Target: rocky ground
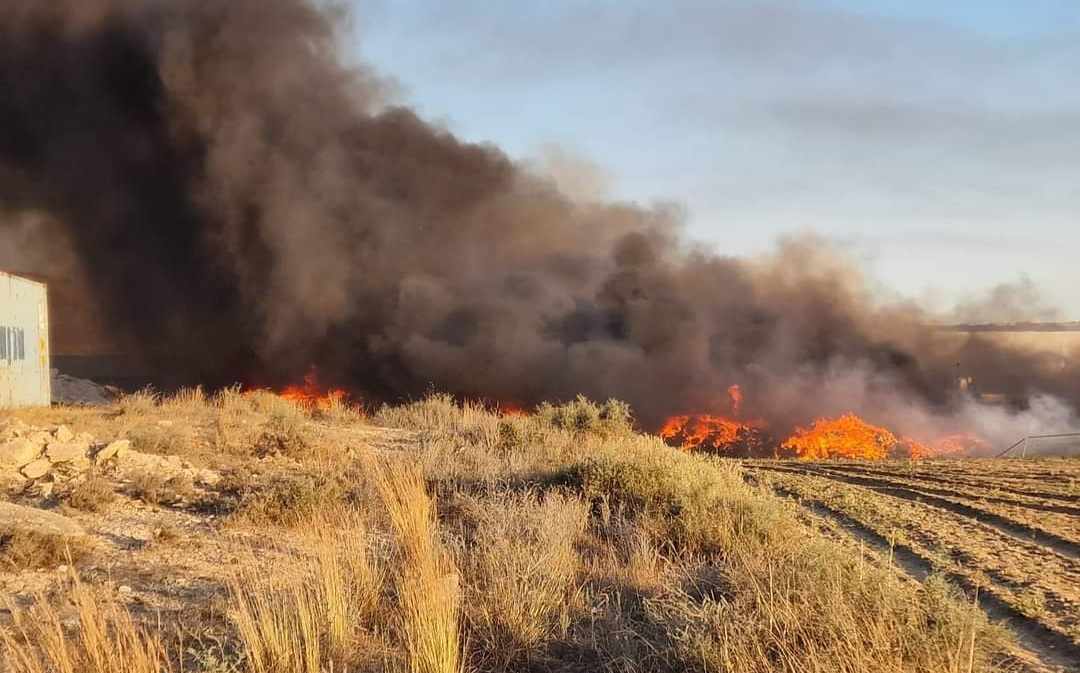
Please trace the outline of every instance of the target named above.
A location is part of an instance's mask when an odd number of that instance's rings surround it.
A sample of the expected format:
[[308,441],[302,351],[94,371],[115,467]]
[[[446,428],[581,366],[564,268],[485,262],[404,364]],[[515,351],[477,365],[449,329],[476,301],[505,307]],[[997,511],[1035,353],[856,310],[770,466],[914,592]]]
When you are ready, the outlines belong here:
[[[16,418],[0,422],[0,486],[9,498],[0,502],[0,541],[5,550],[0,559],[0,594],[20,599],[51,590],[64,583],[71,562],[93,559],[88,572],[103,572],[113,577],[115,586],[127,592],[148,567],[163,567],[160,550],[139,569],[132,552],[146,551],[159,540],[178,538],[186,531],[208,530],[213,518],[184,512],[221,479],[213,470],[197,468],[179,457],[148,454],[133,450],[131,439],[99,441],[87,432],[76,432],[66,425],[30,425]],[[134,575],[128,578],[121,568],[129,568]]]

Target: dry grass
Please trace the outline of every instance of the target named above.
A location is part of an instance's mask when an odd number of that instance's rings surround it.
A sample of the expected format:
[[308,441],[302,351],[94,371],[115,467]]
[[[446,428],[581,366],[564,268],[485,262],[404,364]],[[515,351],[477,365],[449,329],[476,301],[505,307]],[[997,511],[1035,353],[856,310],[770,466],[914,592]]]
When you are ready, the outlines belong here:
[[409,671],[413,673],[458,673],[462,670],[459,617],[460,611],[460,594],[456,569],[452,560],[438,540],[432,502],[426,491],[421,473],[415,468],[394,464],[377,471],[376,478],[400,551],[397,585],[401,614],[400,623]]
[[0,630],[0,669],[12,673],[164,673],[173,670],[162,641],[153,631],[137,624],[125,608],[113,601],[100,598],[93,589],[74,579],[67,596],[74,608],[73,615],[77,622],[72,629],[67,626],[67,616],[40,595],[32,609],[24,609],[8,604],[13,620],[11,628]]
[[364,421],[366,416],[362,408],[357,404],[352,403],[339,396],[332,396],[320,401],[311,412],[315,419],[326,421],[333,424],[346,425],[358,423]]
[[90,549],[88,543],[80,538],[70,538],[58,535],[19,530],[7,532],[0,531],[0,571],[13,571],[51,568],[76,562],[88,554]]
[[372,548],[367,519],[360,512],[344,508],[332,513],[320,513],[302,535],[302,549],[298,556],[286,555],[284,559],[267,564],[251,558],[231,584],[233,607],[230,613],[247,656],[247,669],[253,673],[317,673],[328,670],[354,670],[371,656],[370,647],[376,636],[385,570],[382,561]]
[[553,494],[541,499],[535,492],[482,500],[475,504],[470,523],[473,529],[472,552],[464,556],[462,562],[468,577],[468,594],[464,608],[470,627],[472,650],[480,668],[504,669],[527,663],[541,655],[543,647],[561,634],[559,628],[567,616],[567,607],[581,562],[575,546],[584,534],[588,518],[584,503],[576,498]]
[[186,474],[181,474],[170,477],[154,472],[148,471],[136,474],[133,478],[130,487],[130,494],[148,504],[157,506],[164,505],[175,505],[191,499],[195,490],[192,478]]
[[184,388],[171,395],[160,400],[160,406],[164,411],[182,413],[193,411],[201,411],[205,409],[209,402],[208,398],[202,387],[196,387],[192,388]]
[[96,470],[91,470],[69,487],[63,498],[64,502],[70,507],[87,512],[102,512],[116,499],[112,484]]
[[256,578],[246,578],[233,587],[233,596],[236,606],[232,616],[247,657],[247,668],[254,673],[321,673],[323,657],[322,644],[318,626],[324,608],[316,602],[314,593],[307,584],[299,580],[293,580],[282,587],[267,585]]
[[126,415],[136,416],[148,414],[154,412],[158,407],[162,396],[150,388],[146,388],[138,392],[124,395],[116,401],[116,405],[121,412]]
[[[323,673],[327,671],[492,672],[514,670],[607,671],[727,671],[733,673],[927,673],[993,670],[1007,642],[971,602],[937,579],[920,585],[801,524],[792,505],[748,484],[733,462],[685,454],[630,431],[626,406],[578,399],[528,416],[505,416],[442,395],[380,411],[369,422],[400,431],[354,427],[368,421],[344,409],[332,414],[302,409],[274,395],[230,389],[208,396],[194,389],[162,400],[144,393],[103,412],[52,410],[39,412],[105,438],[127,432],[191,459],[225,463],[218,496],[229,512],[214,544],[259,540],[260,551],[242,559],[223,596],[224,639],[248,673]],[[46,632],[30,628],[8,637],[50,645]],[[99,602],[100,619],[123,626],[123,617]],[[138,487],[153,502],[152,493],[164,485]],[[156,651],[158,640],[131,646]],[[185,545],[204,533],[187,532]]]

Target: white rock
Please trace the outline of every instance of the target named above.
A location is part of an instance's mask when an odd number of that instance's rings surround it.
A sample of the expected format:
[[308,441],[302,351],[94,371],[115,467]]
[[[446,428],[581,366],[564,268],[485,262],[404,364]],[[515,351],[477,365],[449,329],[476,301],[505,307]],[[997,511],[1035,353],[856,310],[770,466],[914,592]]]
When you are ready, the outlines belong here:
[[27,464],[34,460],[40,453],[40,447],[28,439],[24,438],[17,438],[0,445],[0,464],[4,464],[13,466],[17,468]]
[[51,462],[46,458],[38,458],[23,467],[21,471],[24,476],[29,479],[36,479],[42,477],[50,471],[51,467]]
[[35,508],[12,504],[0,501],[0,529],[18,531],[27,531],[71,537],[84,535],[85,531],[79,524],[67,517]]
[[76,442],[53,442],[48,445],[45,452],[46,457],[53,463],[77,462],[86,459],[88,447],[84,444]]
[[127,453],[130,449],[131,444],[130,440],[123,439],[114,441],[105,446],[98,451],[94,457],[95,464],[100,464],[115,457],[121,456]]
[[52,434],[43,430],[37,430],[28,434],[27,437],[30,441],[42,447],[53,440]]
[[65,425],[60,425],[54,433],[55,439],[60,442],[70,442],[76,437],[69,427]]
[[50,481],[36,483],[35,492],[38,497],[46,499],[51,497],[55,489],[55,483]]

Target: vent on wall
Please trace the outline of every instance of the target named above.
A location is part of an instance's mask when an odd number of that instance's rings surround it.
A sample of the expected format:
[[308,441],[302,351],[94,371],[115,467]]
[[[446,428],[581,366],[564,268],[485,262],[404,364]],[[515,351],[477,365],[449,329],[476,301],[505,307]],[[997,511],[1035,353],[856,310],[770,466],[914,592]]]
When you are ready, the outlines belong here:
[[25,338],[25,330],[17,327],[0,326],[0,361],[5,361],[10,364],[16,361],[26,361]]

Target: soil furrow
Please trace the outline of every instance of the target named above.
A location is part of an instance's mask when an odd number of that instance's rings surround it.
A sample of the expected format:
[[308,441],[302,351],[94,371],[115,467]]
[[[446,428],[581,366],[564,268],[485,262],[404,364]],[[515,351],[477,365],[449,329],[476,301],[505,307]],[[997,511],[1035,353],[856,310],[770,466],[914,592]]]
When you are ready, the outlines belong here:
[[[978,586],[968,578],[958,573],[942,573],[948,581],[958,586],[970,595],[978,595],[978,606],[993,619],[1001,621],[1013,632],[1020,647],[1042,663],[1057,670],[1080,671],[1080,648],[1071,639],[1052,628],[1026,616],[993,591],[992,587]],[[843,511],[837,510],[821,500],[811,499],[781,486],[773,486],[778,495],[795,499],[802,506],[817,516],[830,519],[855,539],[889,557],[902,572],[916,581],[923,582],[934,572],[934,564],[907,545],[891,543],[887,538]]]
[[869,488],[877,492],[908,500],[915,501],[973,519],[993,528],[1002,533],[1021,540],[1035,543],[1045,546],[1048,550],[1070,559],[1080,560],[1080,544],[1062,537],[1029,526],[1000,515],[965,504],[943,498],[911,488],[901,487],[883,480],[833,472],[826,468],[810,465],[803,468],[788,466],[768,466],[760,465],[761,469],[780,471],[797,474],[812,474]]
[[[852,472],[895,479],[900,479],[910,482],[930,482],[951,486],[962,486],[972,489],[989,489],[1001,491],[1024,497],[1035,499],[1080,502],[1080,497],[1075,497],[1044,492],[1030,492],[989,483],[980,483],[976,481],[954,478],[938,477],[921,473],[878,470],[860,465],[850,464],[838,464],[830,469],[846,472]],[[1016,499],[1005,498],[988,495],[977,495],[920,485],[917,487],[930,493],[953,494],[957,497],[962,497],[1019,506],[1027,508],[1080,516],[1080,506],[1043,502],[1032,502]]]

